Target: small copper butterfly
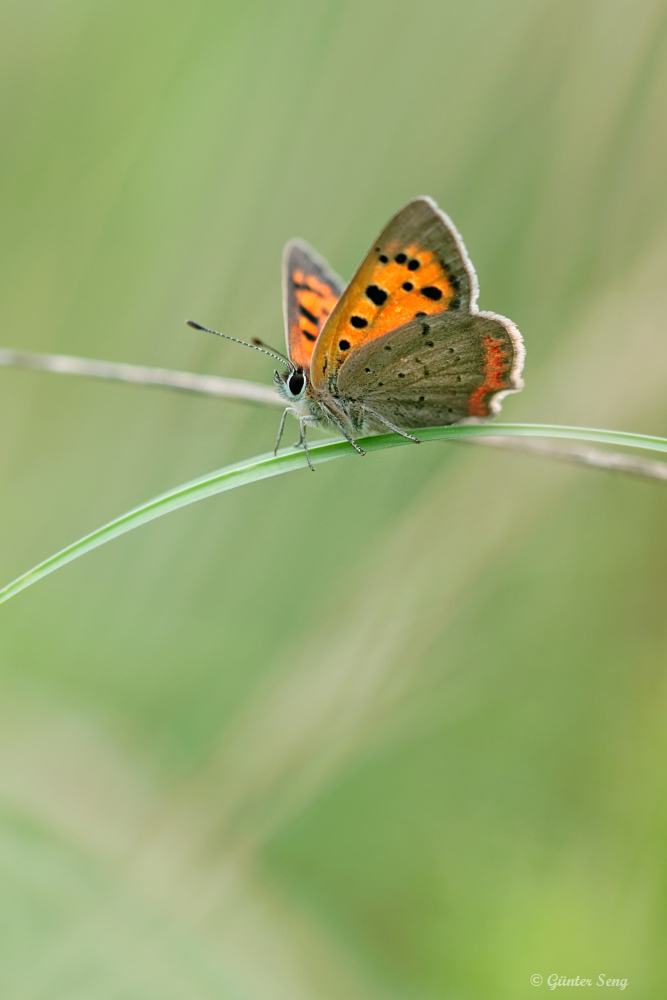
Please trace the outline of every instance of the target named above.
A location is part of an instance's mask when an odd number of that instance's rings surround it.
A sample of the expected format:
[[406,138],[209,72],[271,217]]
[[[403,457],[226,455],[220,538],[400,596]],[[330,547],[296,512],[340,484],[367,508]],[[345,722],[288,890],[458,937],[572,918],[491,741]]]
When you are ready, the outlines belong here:
[[[288,242],[283,255],[283,297],[288,358],[284,358],[257,340],[248,345],[279,359],[286,367],[274,373],[276,389],[288,404],[283,414],[275,449],[279,446],[288,412],[300,421],[300,440],[311,467],[306,438],[307,424],[333,424],[360,454],[365,454],[355,438],[390,430],[419,443],[412,430],[493,416],[499,411],[502,396],[522,389],[521,374],[525,352],[521,334],[509,318],[477,309],[478,286],[476,274],[457,229],[431,198],[421,197],[409,202],[387,223],[347,286],[305,242],[296,239]],[[195,328],[209,330],[189,320]]]

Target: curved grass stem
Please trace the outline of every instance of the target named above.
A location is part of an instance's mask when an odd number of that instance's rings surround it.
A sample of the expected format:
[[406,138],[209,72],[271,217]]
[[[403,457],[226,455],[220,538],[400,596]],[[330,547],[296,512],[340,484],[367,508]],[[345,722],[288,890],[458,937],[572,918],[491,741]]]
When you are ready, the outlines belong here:
[[[36,582],[75,559],[117,537],[163,515],[192,503],[240,486],[307,467],[307,460],[302,450],[286,449],[276,454],[264,454],[227,467],[186,483],[135,508],[75,542],[36,566],[0,590],[0,605]],[[553,425],[521,424],[482,424],[419,429],[422,441],[506,438],[559,439],[635,448],[657,452],[667,452],[667,439],[624,432]],[[356,454],[351,444],[343,440],[330,440],[312,444],[309,449],[313,465]],[[402,436],[392,433],[360,439],[359,443],[367,453],[393,447],[413,445]]]

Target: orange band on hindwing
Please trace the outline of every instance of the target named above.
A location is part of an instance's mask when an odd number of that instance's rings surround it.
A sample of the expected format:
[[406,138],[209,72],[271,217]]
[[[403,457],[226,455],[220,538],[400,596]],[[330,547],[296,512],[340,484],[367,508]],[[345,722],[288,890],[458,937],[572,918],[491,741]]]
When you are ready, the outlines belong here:
[[489,416],[491,411],[487,401],[489,395],[510,387],[510,376],[512,364],[512,353],[509,349],[506,341],[497,340],[487,334],[484,339],[484,381],[470,396],[468,410],[470,416],[483,417]]

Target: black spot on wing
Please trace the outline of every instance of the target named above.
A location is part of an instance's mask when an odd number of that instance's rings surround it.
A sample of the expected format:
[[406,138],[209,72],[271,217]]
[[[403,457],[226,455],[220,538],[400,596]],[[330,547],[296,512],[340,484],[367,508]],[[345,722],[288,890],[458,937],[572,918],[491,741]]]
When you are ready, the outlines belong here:
[[397,264],[404,264],[407,260],[407,256],[405,253],[402,252],[398,254],[394,258]]
[[340,350],[345,351],[349,350],[350,346],[350,342],[342,338],[339,342],[339,346]]
[[379,306],[383,305],[389,295],[385,290],[376,285],[369,285],[365,291],[366,296],[376,305]]
[[442,297],[442,291],[438,288],[434,286],[428,286],[421,289],[421,294],[430,299],[434,301],[439,301]]
[[316,326],[318,326],[318,318],[305,307],[302,305],[299,306],[299,311],[301,315]]
[[305,338],[311,342],[313,342],[317,339],[315,335],[312,334],[305,330],[302,330],[302,333]]
[[362,317],[355,315],[351,315],[350,322],[352,326],[358,329],[362,329],[368,325],[368,320]]
[[315,288],[311,288],[311,286],[305,283],[298,283],[294,281],[292,282],[294,289],[305,290],[311,292],[321,298],[323,298],[323,294],[319,290]]

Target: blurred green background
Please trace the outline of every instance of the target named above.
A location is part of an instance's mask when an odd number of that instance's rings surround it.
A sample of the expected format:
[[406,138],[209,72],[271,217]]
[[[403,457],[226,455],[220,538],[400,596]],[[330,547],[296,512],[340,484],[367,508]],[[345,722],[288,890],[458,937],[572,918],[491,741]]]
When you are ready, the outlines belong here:
[[[0,610],[0,994],[4,1000],[493,1000],[551,995],[531,974],[628,978],[627,997],[665,997],[667,787],[665,777],[667,524],[665,487],[521,455],[457,444],[436,444],[332,463],[210,499],[132,533],[51,577]],[[667,2],[659,0],[155,0],[6,0],[0,11],[1,345],[231,375],[270,383],[271,361],[183,326],[187,315],[241,337],[281,343],[280,252],[288,237],[304,236],[347,278],[391,213],[418,193],[434,196],[462,231],[481,280],[481,306],[513,317],[527,342],[526,390],[504,402],[504,419],[585,424],[667,435]],[[189,478],[272,447],[279,412],[155,390],[3,368],[0,372],[0,583],[135,504]]]

